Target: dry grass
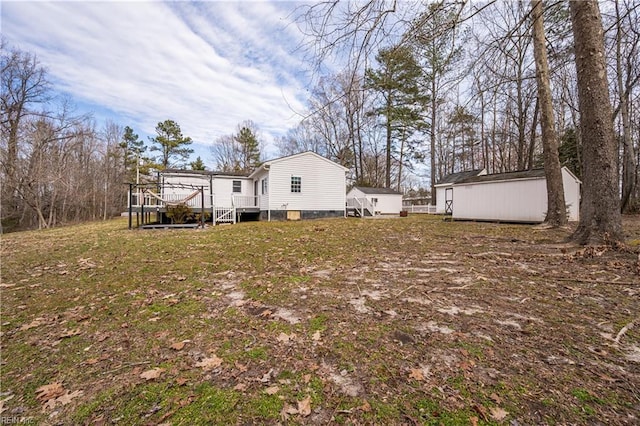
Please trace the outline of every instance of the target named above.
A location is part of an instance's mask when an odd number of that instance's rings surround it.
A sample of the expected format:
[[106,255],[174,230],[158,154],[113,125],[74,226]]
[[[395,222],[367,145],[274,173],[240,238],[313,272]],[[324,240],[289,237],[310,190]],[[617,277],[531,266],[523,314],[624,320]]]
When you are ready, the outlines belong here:
[[500,424],[516,420],[520,424],[638,424],[640,407],[639,257],[640,219],[625,218],[629,250],[612,252],[599,247],[586,249],[561,243],[570,230],[542,230],[532,226],[444,222],[435,217],[415,216],[404,219],[249,223],[198,230],[162,231],[128,231],[124,220],[2,236],[2,416],[45,424],[300,424]]

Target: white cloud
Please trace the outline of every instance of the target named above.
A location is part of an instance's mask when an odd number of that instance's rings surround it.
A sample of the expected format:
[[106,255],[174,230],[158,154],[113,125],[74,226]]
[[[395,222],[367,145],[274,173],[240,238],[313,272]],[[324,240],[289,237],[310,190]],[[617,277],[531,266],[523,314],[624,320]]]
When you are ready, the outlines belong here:
[[132,126],[137,132],[153,134],[156,123],[169,118],[179,122],[184,133],[200,143],[210,143],[218,136],[232,132],[240,121],[250,119],[257,123],[269,140],[283,133],[298,122],[295,112],[303,112],[308,92],[303,76],[308,71],[300,53],[292,53],[301,40],[296,26],[288,20],[297,3],[271,2],[52,2],[24,2],[2,1],[2,31],[12,45],[37,54],[41,62],[46,65],[57,88],[65,91],[81,103],[113,112],[117,123]]

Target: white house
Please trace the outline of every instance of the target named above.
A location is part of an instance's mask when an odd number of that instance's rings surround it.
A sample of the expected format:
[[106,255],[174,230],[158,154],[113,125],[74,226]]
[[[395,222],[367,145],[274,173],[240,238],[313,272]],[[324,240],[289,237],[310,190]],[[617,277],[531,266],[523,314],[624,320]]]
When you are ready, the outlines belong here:
[[206,171],[176,170],[170,169],[159,172],[157,188],[146,186],[129,194],[133,210],[150,212],[155,210],[162,215],[173,204],[186,204],[196,213],[203,211],[212,215],[213,222],[232,222],[250,218],[264,220],[304,219],[326,217],[346,217],[346,173],[348,169],[313,152],[304,152],[298,154],[267,161],[249,175]]
[[[483,220],[513,222],[543,222],[546,216],[547,204],[547,198],[546,177],[543,169],[494,174],[480,174],[458,180],[447,188],[445,198],[446,209],[450,209],[453,219]],[[581,182],[567,168],[563,166],[562,174],[565,197],[569,221],[579,221],[580,188]]]
[[372,216],[380,214],[385,215],[398,215],[402,209],[402,200],[403,194],[392,189],[386,188],[373,188],[369,187],[355,186],[347,193],[347,204],[350,209],[362,216]]
[[257,196],[261,220],[303,219],[329,217],[345,217],[346,211],[346,173],[348,169],[315,153],[309,151],[265,162],[247,177],[253,181],[254,192]]

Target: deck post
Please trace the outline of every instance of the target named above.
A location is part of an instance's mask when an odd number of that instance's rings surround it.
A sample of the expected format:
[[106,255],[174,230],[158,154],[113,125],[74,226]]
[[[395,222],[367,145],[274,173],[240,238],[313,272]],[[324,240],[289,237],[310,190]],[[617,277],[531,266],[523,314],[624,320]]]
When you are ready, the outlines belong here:
[[204,186],[200,186],[201,198],[201,228],[204,229],[205,225],[205,201],[204,190]]
[[132,211],[133,185],[132,183],[129,183],[129,197],[128,216],[128,229],[131,230],[132,228]]

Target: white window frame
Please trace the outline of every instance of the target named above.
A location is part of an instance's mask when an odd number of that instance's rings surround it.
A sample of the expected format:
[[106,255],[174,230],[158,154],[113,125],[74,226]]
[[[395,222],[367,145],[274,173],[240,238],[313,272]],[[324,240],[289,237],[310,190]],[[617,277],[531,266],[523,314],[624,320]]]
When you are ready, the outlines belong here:
[[302,185],[302,180],[301,176],[293,176],[292,174],[291,179],[291,193],[301,193]]

